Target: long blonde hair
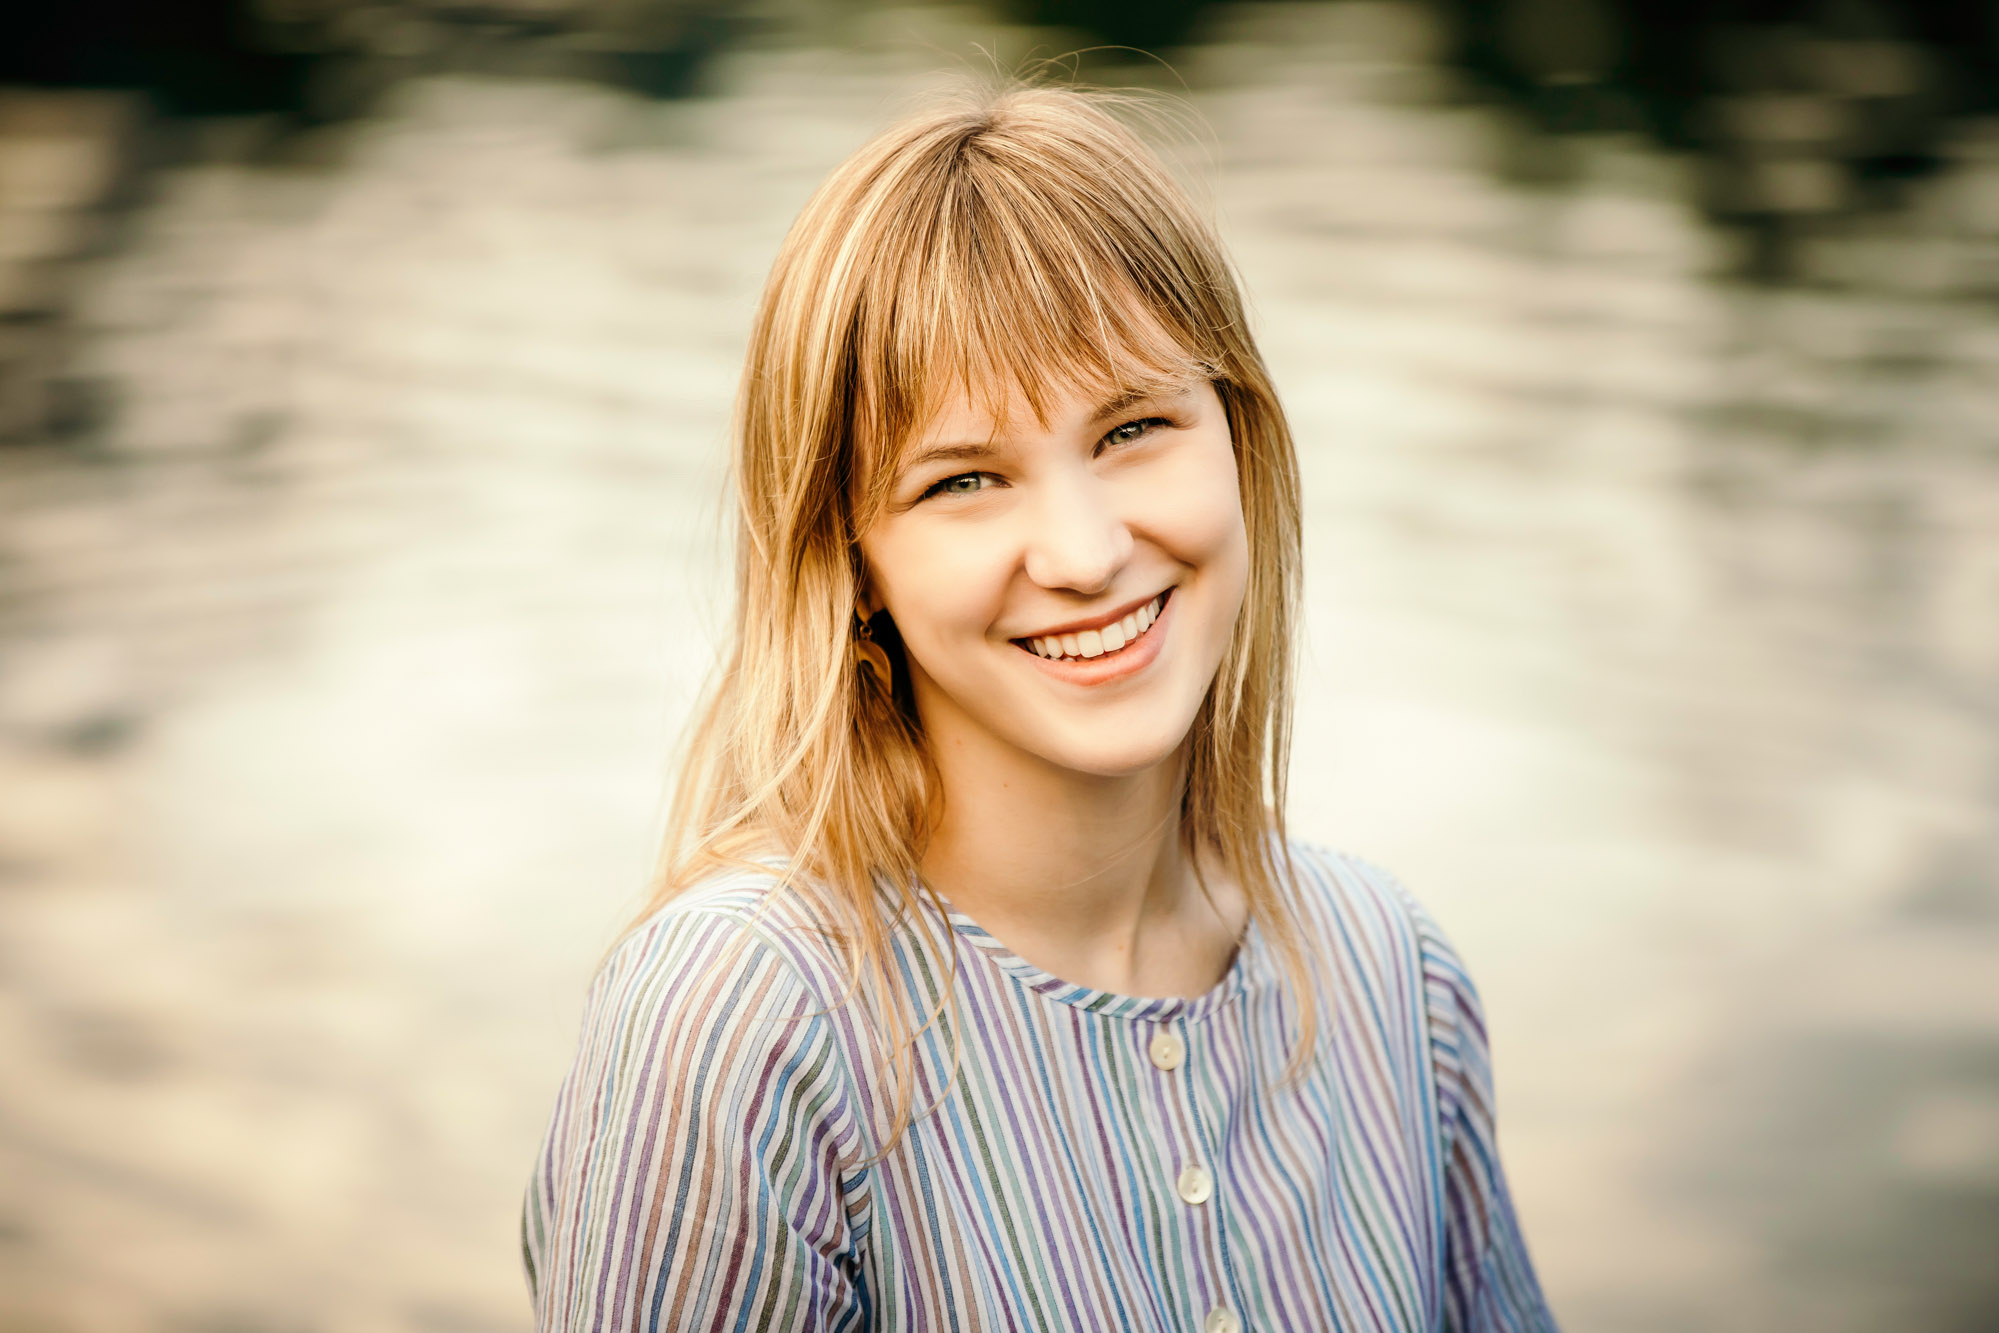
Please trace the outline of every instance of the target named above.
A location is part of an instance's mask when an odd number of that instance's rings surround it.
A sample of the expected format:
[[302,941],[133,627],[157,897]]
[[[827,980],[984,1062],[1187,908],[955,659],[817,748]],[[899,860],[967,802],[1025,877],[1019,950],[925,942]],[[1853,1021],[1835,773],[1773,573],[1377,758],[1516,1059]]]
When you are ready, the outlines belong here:
[[896,1074],[891,1145],[912,1118],[911,1050],[921,1030],[892,972],[894,919],[917,914],[922,856],[938,786],[906,689],[889,690],[855,664],[856,603],[865,575],[858,539],[885,504],[895,457],[932,411],[954,391],[997,398],[1010,385],[1041,415],[1052,389],[1198,374],[1214,383],[1233,436],[1251,563],[1235,636],[1191,728],[1179,833],[1190,856],[1207,850],[1243,890],[1252,917],[1277,949],[1299,1019],[1286,1079],[1300,1074],[1317,1040],[1317,1009],[1283,831],[1294,632],[1300,560],[1299,482],[1290,431],[1247,325],[1240,289],[1214,231],[1153,151],[1109,112],[1110,95],[1019,85],[940,102],[898,123],[854,154],[813,195],[783,241],[755,317],[734,420],[733,480],[737,503],[734,623],[684,756],[649,911],[719,870],[777,855],[788,865],[781,890],[808,895],[844,954],[853,983],[890,1000],[875,1014]]

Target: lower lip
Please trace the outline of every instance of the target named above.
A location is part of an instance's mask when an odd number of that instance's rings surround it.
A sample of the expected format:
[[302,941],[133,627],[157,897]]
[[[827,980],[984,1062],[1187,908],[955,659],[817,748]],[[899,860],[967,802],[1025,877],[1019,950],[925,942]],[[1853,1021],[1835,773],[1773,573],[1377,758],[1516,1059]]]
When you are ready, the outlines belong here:
[[1144,633],[1121,649],[1091,658],[1048,659],[1017,644],[1012,645],[1028,657],[1036,666],[1059,680],[1078,685],[1099,685],[1126,678],[1144,669],[1159,655],[1164,630],[1174,605],[1174,598],[1169,594],[1157,617]]

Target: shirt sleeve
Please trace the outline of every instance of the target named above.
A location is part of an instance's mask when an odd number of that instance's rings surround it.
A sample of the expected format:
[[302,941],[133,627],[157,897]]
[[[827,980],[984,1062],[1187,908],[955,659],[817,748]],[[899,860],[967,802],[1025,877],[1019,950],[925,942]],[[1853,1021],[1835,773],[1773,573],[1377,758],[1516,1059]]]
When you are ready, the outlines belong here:
[[1539,1285],[1507,1187],[1496,1140],[1492,1069],[1484,1014],[1479,995],[1455,950],[1421,908],[1413,904],[1423,939],[1424,971],[1437,1081],[1445,1216],[1443,1291],[1445,1333],[1556,1333],[1557,1325]]
[[608,959],[589,993],[578,1054],[561,1089],[524,1205],[523,1250],[539,1333],[746,1329],[783,1333],[860,1328],[867,1318],[859,1258],[864,1172],[852,1169],[858,1147],[847,1076],[831,1025],[791,964],[747,923],[730,913],[669,910],[628,937]]

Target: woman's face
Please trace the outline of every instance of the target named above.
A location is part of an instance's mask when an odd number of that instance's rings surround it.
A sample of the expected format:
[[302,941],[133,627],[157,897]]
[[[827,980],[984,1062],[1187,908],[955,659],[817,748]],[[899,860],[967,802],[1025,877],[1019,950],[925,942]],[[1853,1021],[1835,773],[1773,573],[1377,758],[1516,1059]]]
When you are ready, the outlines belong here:
[[1186,736],[1233,633],[1247,583],[1248,553],[1231,432],[1213,385],[1198,379],[1136,398],[1074,391],[1056,396],[1045,429],[1023,402],[1011,403],[1001,419],[967,399],[950,403],[919,433],[898,462],[887,509],[860,542],[870,576],[867,601],[891,613],[905,647],[918,709],[931,744],[951,744],[970,730],[1066,770],[1108,776],[1136,773],[1172,755]]

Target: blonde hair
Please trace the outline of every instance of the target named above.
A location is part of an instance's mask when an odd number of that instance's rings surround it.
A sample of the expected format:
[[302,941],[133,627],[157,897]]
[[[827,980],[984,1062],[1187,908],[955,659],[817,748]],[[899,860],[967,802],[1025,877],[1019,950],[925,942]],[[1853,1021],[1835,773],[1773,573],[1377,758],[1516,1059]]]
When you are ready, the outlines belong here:
[[1292,644],[1300,560],[1299,486],[1292,439],[1266,370],[1249,334],[1240,290],[1213,229],[1153,152],[1105,108],[1110,96],[1047,86],[957,96],[901,121],[858,151],[820,185],[784,239],[756,313],[734,419],[733,481],[738,502],[734,625],[684,756],[650,911],[716,871],[776,854],[789,864],[780,891],[804,893],[844,955],[852,981],[885,998],[876,1015],[895,1077],[891,1145],[912,1119],[911,1057],[920,1028],[892,971],[894,918],[918,917],[921,860],[937,783],[910,700],[855,667],[856,602],[866,580],[858,539],[885,504],[895,457],[940,403],[956,391],[998,401],[1011,386],[1043,416],[1052,386],[1128,385],[1195,375],[1214,384],[1233,436],[1250,556],[1246,595],[1232,641],[1192,725],[1179,833],[1191,857],[1206,849],[1241,887],[1253,918],[1277,950],[1300,1021],[1285,1078],[1302,1073],[1319,1028],[1284,834]]

